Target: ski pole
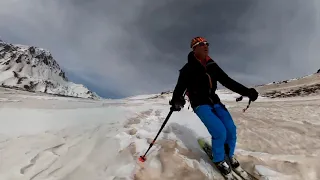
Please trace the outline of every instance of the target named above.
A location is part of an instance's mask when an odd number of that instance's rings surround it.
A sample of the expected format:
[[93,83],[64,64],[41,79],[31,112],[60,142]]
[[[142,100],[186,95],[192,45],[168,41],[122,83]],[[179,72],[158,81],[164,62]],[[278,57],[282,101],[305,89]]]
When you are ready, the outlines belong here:
[[[251,103],[251,99],[249,99],[249,101],[247,107],[243,109],[243,113],[244,112],[249,108]],[[242,101],[243,97],[244,96],[241,96],[236,99],[237,102]]]
[[[167,116],[164,122],[161,127],[156,136],[152,142],[149,146],[149,147],[143,156],[140,156],[139,161],[144,162],[146,161],[146,157],[145,157],[148,152],[154,144],[160,133],[165,126],[167,122],[172,114],[174,110],[174,109],[171,105],[170,111]],[[183,100],[187,92],[187,90],[185,90],[182,97],[183,97]]]
[[245,112],[249,107],[251,103],[251,101],[250,99],[247,106],[244,110],[243,108],[243,112]]
[[139,161],[144,162],[146,161],[146,157],[145,157],[148,152],[154,144],[157,138],[162,130],[165,126],[166,124],[173,112],[173,108],[171,106],[170,111],[161,127],[159,131],[158,132],[158,133],[150,145],[148,149],[143,156],[140,156]]

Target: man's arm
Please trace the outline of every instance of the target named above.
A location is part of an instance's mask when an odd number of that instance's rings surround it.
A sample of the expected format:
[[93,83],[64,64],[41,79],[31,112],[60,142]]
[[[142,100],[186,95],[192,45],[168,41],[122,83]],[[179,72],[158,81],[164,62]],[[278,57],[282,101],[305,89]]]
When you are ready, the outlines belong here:
[[217,79],[222,85],[226,87],[232,91],[244,96],[246,96],[248,97],[250,93],[248,88],[241,84],[231,78],[212,60],[210,60],[210,61],[207,65],[207,70],[211,77]]
[[177,101],[177,100],[179,101],[183,95],[183,94],[185,91],[187,87],[187,77],[186,77],[187,75],[184,68],[183,67],[180,71],[177,83],[173,92],[172,101]]

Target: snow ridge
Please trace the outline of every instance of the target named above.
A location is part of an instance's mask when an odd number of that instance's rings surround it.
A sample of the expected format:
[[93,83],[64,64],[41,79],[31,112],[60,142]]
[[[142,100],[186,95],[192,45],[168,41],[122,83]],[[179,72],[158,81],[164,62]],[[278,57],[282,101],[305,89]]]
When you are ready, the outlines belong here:
[[67,96],[83,98],[100,99],[100,97],[95,93],[89,90],[83,85],[74,83],[69,81],[64,72],[48,50],[32,46],[19,45],[6,43],[7,42],[0,41],[0,86],[10,88],[14,88],[34,92],[41,92],[63,96]]

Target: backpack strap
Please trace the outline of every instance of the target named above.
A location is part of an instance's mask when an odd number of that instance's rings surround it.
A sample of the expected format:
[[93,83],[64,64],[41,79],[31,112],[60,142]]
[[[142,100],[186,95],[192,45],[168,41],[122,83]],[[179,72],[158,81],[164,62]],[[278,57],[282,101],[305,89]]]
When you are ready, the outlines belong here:
[[207,73],[206,73],[209,79],[210,89],[212,88],[212,83],[211,76]]

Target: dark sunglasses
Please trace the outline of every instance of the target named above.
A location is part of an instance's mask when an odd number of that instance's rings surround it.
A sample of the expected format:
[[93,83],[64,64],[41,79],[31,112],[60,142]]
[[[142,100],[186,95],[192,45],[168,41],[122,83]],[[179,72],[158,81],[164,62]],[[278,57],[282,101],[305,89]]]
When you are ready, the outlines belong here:
[[209,46],[209,43],[207,42],[203,42],[199,43],[199,46],[204,46],[205,45]]
[[200,45],[198,46],[204,46],[205,45],[209,46],[209,43],[207,42],[199,42],[193,45],[193,47]]

